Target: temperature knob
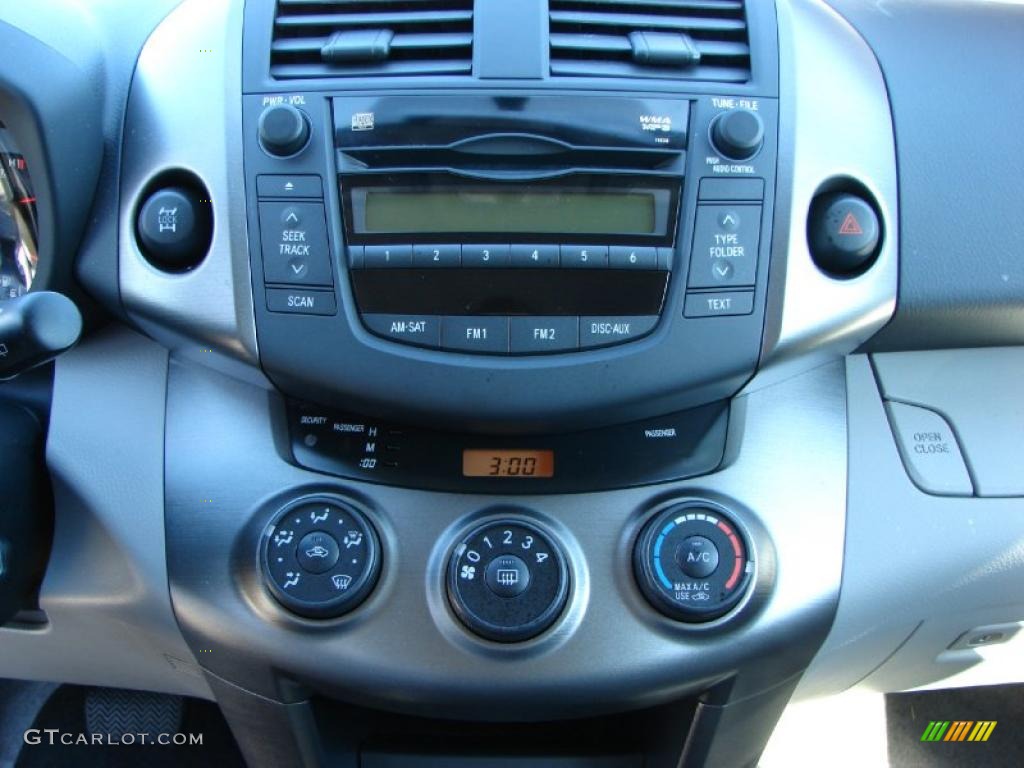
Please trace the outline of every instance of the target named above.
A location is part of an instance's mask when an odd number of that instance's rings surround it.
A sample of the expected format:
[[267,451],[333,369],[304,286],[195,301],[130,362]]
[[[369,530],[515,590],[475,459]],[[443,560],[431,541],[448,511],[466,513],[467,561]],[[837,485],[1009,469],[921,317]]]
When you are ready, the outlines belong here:
[[737,108],[720,114],[712,123],[711,138],[714,147],[724,156],[738,160],[745,160],[754,156],[761,147],[764,137],[763,121],[757,113],[747,109]]
[[645,528],[637,542],[634,554],[634,565],[639,586],[652,605],[667,616],[684,622],[705,622],[724,615],[738,603],[746,592],[751,579],[753,564],[748,547],[738,528],[717,505],[702,501],[693,501],[673,507],[653,519]]

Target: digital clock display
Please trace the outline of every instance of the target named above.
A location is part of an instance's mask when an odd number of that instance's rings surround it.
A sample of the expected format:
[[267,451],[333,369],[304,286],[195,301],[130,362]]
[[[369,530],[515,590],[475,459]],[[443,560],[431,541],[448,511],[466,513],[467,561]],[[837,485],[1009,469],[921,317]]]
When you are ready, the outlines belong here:
[[550,450],[484,450],[472,449],[463,451],[463,476],[471,477],[550,478],[554,476],[554,452]]

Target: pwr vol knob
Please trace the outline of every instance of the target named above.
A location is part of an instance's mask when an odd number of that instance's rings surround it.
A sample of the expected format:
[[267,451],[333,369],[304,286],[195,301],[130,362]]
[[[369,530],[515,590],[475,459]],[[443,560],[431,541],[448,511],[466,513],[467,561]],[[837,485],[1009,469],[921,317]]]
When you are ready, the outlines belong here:
[[645,597],[660,612],[679,621],[695,623],[710,621],[726,614],[735,607],[746,593],[752,580],[754,565],[749,546],[739,528],[719,505],[703,501],[693,501],[674,506],[652,519],[646,526],[638,539],[634,552],[634,567],[638,583]]

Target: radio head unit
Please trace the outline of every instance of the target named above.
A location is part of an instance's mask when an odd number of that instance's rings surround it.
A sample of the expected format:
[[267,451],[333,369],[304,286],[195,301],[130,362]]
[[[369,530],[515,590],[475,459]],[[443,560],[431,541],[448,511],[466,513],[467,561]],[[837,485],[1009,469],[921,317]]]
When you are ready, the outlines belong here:
[[[417,93],[395,90],[370,93],[311,93],[246,97],[245,116],[257,139],[246,153],[247,173],[254,183],[252,231],[260,234],[253,258],[255,290],[266,302],[256,312],[262,362],[275,383],[295,398],[388,417],[435,422],[440,416],[469,429],[507,431],[553,430],[640,419],[727,397],[753,372],[760,347],[775,166],[776,101],[672,94],[625,96],[588,92],[485,90]],[[284,157],[258,142],[275,109],[301,114],[310,135],[305,147]],[[714,142],[717,122],[739,114],[755,133],[724,132],[746,146],[729,157]]]
[[[430,96],[339,98],[333,100],[334,136],[344,228],[357,307],[369,331],[401,343],[480,354],[525,355],[564,353],[634,340],[652,331],[660,314],[678,228],[690,102],[685,99],[590,98],[583,100],[549,96],[514,98],[464,95],[457,98]],[[601,322],[610,309],[618,324]],[[624,283],[638,287],[624,293],[615,289]],[[621,277],[619,270],[645,273]]]

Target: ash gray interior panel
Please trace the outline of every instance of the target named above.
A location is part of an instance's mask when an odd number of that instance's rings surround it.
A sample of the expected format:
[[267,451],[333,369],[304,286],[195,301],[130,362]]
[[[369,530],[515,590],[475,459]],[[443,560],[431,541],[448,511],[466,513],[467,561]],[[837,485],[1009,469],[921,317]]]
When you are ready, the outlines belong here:
[[[201,663],[216,675],[264,696],[286,700],[310,690],[393,711],[503,720],[559,718],[648,706],[676,698],[713,680],[737,676],[731,696],[740,700],[799,672],[827,628],[839,587],[845,504],[845,418],[841,366],[831,365],[741,398],[734,408],[734,462],[722,471],[695,481],[604,493],[509,498],[425,492],[328,479],[293,466],[284,459],[282,406],[276,396],[191,363],[172,361],[168,394],[167,473],[168,552],[174,610],[192,646],[214,649]],[[553,533],[569,558],[573,585],[568,607],[553,629],[533,641],[505,647],[471,637],[452,614],[442,590],[448,550],[474,521],[512,509],[526,512]],[[757,554],[756,589],[727,633],[720,630],[721,621],[685,626],[660,616],[642,599],[631,572],[631,547],[643,521],[673,499],[699,495],[724,503],[751,537]],[[340,619],[319,623],[290,616],[269,596],[256,567],[261,532],[284,502],[309,492],[331,492],[346,498],[375,524],[383,547],[383,568],[377,588],[362,606]],[[491,698],[495,685],[503,691],[500,706]]]
[[[983,658],[973,649],[946,651],[964,632],[983,625],[1018,622],[1024,618],[1024,500],[1005,498],[964,498],[931,496],[918,489],[905,472],[868,356],[858,354],[847,359],[849,434],[849,494],[842,594],[832,631],[802,681],[797,695],[806,696],[838,692],[859,683],[878,690],[894,691],[933,683],[979,664]],[[973,352],[959,360],[958,371],[970,370]],[[1018,359],[1016,350],[1006,350],[1005,363]]]
[[140,689],[213,698],[171,612],[166,566],[163,505],[164,421],[168,353],[164,348],[130,331],[116,327],[95,335],[61,358],[57,365],[47,447],[47,462],[54,482],[55,530],[50,562],[38,599],[48,623],[25,628],[0,628],[0,676]]
[[1024,496],[1024,474],[1021,470],[1020,451],[1021,436],[1024,432],[1024,392],[1022,378],[1024,370],[1024,347],[927,351],[878,354],[871,357],[883,395],[887,399],[929,408],[943,415],[955,431],[979,496]]
[[[1024,224],[1011,210],[1009,201],[1024,199],[1024,157],[1020,152],[1018,127],[1024,115],[1024,93],[1019,84],[1020,47],[1024,34],[1024,8],[1017,3],[932,0],[876,3],[859,0],[828,0],[866,39],[879,59],[889,92],[899,158],[901,260],[899,298],[895,319],[867,345],[870,350],[885,351],[1021,344],[1024,340],[1024,263],[1019,256],[1024,249]],[[934,83],[947,97],[935,98]]]

